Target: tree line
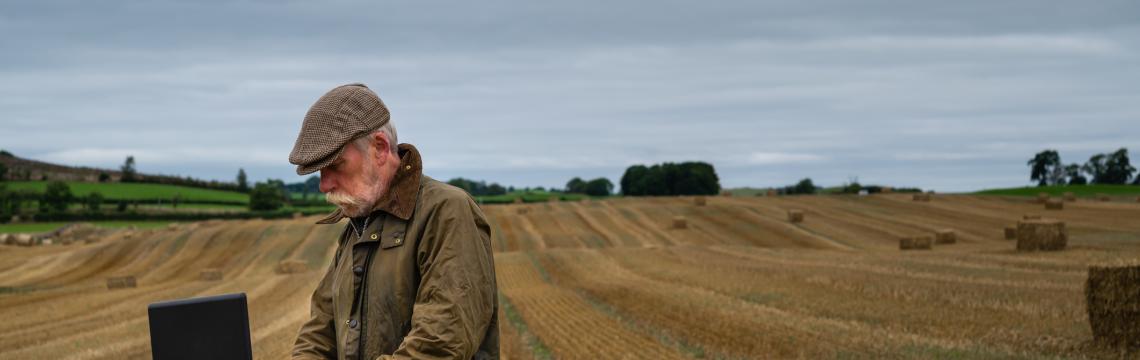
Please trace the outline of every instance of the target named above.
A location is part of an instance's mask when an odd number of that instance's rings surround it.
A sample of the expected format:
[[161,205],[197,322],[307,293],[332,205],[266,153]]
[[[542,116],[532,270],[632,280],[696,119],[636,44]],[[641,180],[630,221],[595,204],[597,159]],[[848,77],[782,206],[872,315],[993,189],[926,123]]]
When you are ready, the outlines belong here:
[[1026,163],[1030,168],[1030,179],[1037,182],[1038,186],[1057,185],[1114,184],[1129,184],[1130,180],[1132,185],[1140,185],[1140,176],[1132,176],[1137,171],[1130,163],[1127,148],[1121,148],[1111,153],[1101,153],[1093,155],[1083,164],[1071,163],[1066,165],[1062,162],[1059,152],[1053,149],[1046,149],[1036,154]]
[[712,165],[704,162],[689,162],[675,163],[668,162],[651,166],[639,165],[634,165],[627,168],[620,181],[622,194],[632,196],[698,195],[714,195],[719,193],[721,189],[718,177]]

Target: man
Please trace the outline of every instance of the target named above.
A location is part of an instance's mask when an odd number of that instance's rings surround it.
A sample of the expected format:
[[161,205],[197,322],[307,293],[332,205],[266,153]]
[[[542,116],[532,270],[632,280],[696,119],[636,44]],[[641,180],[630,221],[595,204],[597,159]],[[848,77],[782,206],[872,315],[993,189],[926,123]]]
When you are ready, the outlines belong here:
[[335,257],[311,297],[311,317],[300,330],[293,349],[293,359],[498,359],[497,293],[490,240],[490,228],[482,212],[465,191],[422,175],[420,154],[411,144],[398,144],[388,110],[376,94],[360,83],[336,87],[320,98],[308,111],[289,159],[301,175],[320,171],[320,189],[339,209],[317,223],[332,224],[350,218],[340,236]]

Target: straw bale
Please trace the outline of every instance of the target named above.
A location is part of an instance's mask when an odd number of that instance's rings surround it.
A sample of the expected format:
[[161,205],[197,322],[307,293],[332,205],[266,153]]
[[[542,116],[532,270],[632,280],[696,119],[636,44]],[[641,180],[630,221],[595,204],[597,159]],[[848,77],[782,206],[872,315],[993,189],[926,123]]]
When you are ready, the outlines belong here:
[[108,289],[134,288],[138,285],[135,276],[119,276],[117,277],[111,277],[107,278],[106,283]]
[[276,271],[279,274],[287,274],[302,273],[308,270],[308,266],[304,261],[296,260],[286,260],[279,262]]
[[1050,194],[1043,192],[1041,192],[1037,194],[1036,201],[1043,204],[1047,202],[1050,198]]
[[220,269],[212,268],[207,268],[209,269],[204,269],[200,271],[199,276],[199,280],[204,281],[219,281],[223,279],[223,274]]
[[1068,234],[1064,222],[1050,219],[1038,219],[1034,220],[1023,220],[1018,223],[1017,236],[1017,251],[1053,251],[1062,250],[1067,246]]
[[707,203],[707,199],[704,197],[698,197],[694,198],[694,204],[697,206],[705,206]]
[[1074,202],[1076,201],[1076,197],[1074,193],[1072,192],[1064,192],[1063,197],[1064,201],[1069,202]]
[[686,229],[687,227],[687,221],[685,217],[681,216],[674,216],[673,218],[672,225],[673,223],[673,228],[678,229]]
[[1012,240],[1017,239],[1017,227],[1015,226],[1006,226],[1004,229],[1004,238],[1007,240]]
[[1095,339],[1100,343],[1120,347],[1136,348],[1140,346],[1140,309],[1140,266],[1091,266],[1088,271],[1088,275],[1085,286],[1086,303],[1089,322]]
[[1097,200],[1103,202],[1107,202],[1111,200],[1111,199],[1109,196],[1109,195],[1102,193],[1098,193],[1096,196]]
[[787,213],[788,221],[792,223],[799,223],[803,222],[804,218],[804,214],[802,210],[788,210]]
[[905,237],[900,238],[900,250],[928,250],[932,249],[933,237],[926,235],[919,236]]
[[1048,210],[1063,210],[1064,204],[1064,202],[1060,200],[1056,199],[1050,199],[1045,202],[1045,209]]
[[938,244],[952,244],[956,243],[957,238],[955,230],[951,229],[944,229],[935,231],[935,242]]

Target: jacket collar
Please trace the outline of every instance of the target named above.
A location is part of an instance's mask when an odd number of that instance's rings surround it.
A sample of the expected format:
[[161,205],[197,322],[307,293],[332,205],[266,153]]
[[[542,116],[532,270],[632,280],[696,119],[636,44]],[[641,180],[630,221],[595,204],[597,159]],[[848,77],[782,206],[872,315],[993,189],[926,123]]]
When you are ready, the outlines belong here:
[[[401,161],[387,193],[372,209],[372,212],[384,211],[405,221],[409,219],[416,205],[422,174],[422,162],[419,152],[412,144],[398,144],[398,151]],[[346,217],[339,208],[320,220],[316,224],[334,224]]]

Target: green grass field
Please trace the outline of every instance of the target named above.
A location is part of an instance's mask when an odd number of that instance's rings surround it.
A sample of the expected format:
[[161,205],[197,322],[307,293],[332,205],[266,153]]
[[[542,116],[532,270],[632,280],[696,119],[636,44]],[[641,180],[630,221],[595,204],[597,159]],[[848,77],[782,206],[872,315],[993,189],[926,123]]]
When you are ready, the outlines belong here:
[[1128,185],[1077,185],[1069,186],[1022,187],[1018,188],[990,189],[975,192],[975,194],[986,195],[1023,196],[1035,196],[1039,193],[1044,192],[1054,196],[1061,196],[1066,192],[1070,192],[1079,197],[1092,197],[1098,194],[1106,194],[1112,196],[1127,196],[1140,195],[1140,186]]
[[[73,195],[77,197],[83,197],[92,192],[99,192],[108,200],[145,200],[158,199],[169,200],[180,194],[184,202],[219,202],[248,203],[248,195],[243,193],[172,185],[137,183],[102,183],[80,182],[67,182]],[[29,190],[41,193],[46,189],[47,181],[11,181],[6,183],[9,190]]]
[[[0,224],[0,233],[39,233],[51,231],[59,228],[68,224],[68,222],[41,222],[37,223]],[[173,222],[169,221],[100,221],[91,223],[97,226],[107,228],[124,228],[132,225],[140,229],[155,228],[163,227]]]

